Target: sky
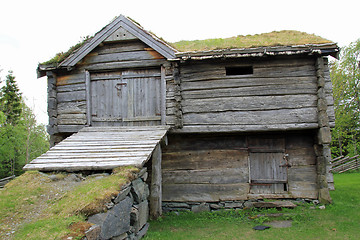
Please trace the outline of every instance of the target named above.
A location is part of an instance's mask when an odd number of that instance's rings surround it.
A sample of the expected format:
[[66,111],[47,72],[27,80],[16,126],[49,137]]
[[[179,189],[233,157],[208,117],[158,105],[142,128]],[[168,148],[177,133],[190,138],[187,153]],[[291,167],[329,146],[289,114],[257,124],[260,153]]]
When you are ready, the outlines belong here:
[[359,22],[360,18],[360,0],[304,0],[300,1],[278,0],[224,0],[218,1],[204,0],[183,0],[179,1],[163,0],[104,0],[100,1],[66,0],[59,1],[47,0],[1,0],[0,5],[0,67],[2,71],[0,75],[3,82],[8,71],[12,70],[21,91],[26,100],[27,105],[33,109],[39,123],[47,124],[47,82],[46,77],[37,79],[36,70],[39,63],[49,60],[58,52],[65,52],[72,46],[81,41],[83,37],[95,34],[120,14],[130,17],[142,25],[142,27],[169,42],[213,38],[223,38],[240,35],[254,34],[282,30],[296,30],[315,34],[337,43],[341,48],[360,38]]

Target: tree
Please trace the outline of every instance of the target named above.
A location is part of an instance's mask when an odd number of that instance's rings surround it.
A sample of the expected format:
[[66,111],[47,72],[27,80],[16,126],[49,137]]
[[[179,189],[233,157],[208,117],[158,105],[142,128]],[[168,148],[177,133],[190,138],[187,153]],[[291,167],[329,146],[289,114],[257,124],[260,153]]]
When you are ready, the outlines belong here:
[[35,116],[30,108],[23,101],[12,72],[10,72],[6,77],[5,87],[4,85],[0,90],[0,178],[6,177],[12,175],[18,175],[22,173],[23,166],[33,159],[37,157],[49,149],[49,145],[48,140],[48,136],[45,130],[45,125],[37,125]]
[[360,71],[359,67],[360,55],[360,39],[343,48],[340,56],[340,60],[332,63],[330,67],[330,71],[333,87],[334,101],[336,122],[336,126],[332,132],[332,149],[333,157],[344,155],[354,156],[360,152],[360,103]]
[[4,113],[6,117],[5,124],[8,124],[15,125],[19,119],[22,111],[21,101],[22,101],[21,93],[20,93],[19,89],[15,80],[15,76],[13,76],[13,72],[9,71],[7,76],[6,77],[5,86],[2,87],[1,92],[1,109],[3,113]]

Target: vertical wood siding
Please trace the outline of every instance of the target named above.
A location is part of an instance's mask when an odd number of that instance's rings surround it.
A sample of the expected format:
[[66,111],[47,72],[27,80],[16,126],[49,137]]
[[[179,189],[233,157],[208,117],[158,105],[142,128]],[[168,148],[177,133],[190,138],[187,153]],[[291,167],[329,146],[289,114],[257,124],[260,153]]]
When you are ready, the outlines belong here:
[[[142,121],[130,121],[131,119],[147,113],[154,113],[157,117],[160,112],[160,105],[153,102],[159,102],[160,80],[160,67],[166,60],[158,53],[139,40],[127,41],[113,42],[99,45],[79,63],[73,71],[58,74],[56,85],[57,85],[57,123],[59,127],[59,131],[72,132],[76,132],[84,126],[87,122],[85,74],[85,70],[90,71],[91,79],[99,73],[110,75],[121,74],[121,81],[114,79],[93,84],[91,84],[91,92],[96,95],[99,90],[99,97],[103,96],[105,100],[97,102],[93,100],[91,111],[96,114],[111,116],[112,120],[116,118],[124,118],[128,121],[122,123],[111,121],[107,123],[95,121],[95,125],[159,125],[160,120]],[[126,89],[140,87],[135,94],[130,96],[135,97],[130,103],[130,112],[127,104],[119,103],[120,99],[116,97],[118,93],[114,86],[110,87],[116,82],[126,81],[127,85],[122,88]],[[123,96],[130,93],[121,89]],[[139,106],[133,104],[141,99]],[[134,94],[133,89],[130,94]],[[152,93],[156,93],[151,97]]]

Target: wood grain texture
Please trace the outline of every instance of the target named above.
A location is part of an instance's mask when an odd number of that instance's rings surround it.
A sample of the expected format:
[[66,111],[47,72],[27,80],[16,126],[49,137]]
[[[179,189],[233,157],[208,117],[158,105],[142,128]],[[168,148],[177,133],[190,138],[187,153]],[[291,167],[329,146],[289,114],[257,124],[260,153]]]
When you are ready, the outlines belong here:
[[[144,163],[150,159],[154,149],[159,143],[168,131],[168,127],[163,126],[162,128],[157,127],[153,128],[149,127],[125,128],[105,128],[93,128],[89,127],[67,138],[52,148],[46,153],[35,159],[25,166],[24,169],[27,170],[57,171],[59,170],[66,171],[99,170],[112,169],[121,166],[130,166],[142,167]],[[159,149],[157,153],[159,156]]]

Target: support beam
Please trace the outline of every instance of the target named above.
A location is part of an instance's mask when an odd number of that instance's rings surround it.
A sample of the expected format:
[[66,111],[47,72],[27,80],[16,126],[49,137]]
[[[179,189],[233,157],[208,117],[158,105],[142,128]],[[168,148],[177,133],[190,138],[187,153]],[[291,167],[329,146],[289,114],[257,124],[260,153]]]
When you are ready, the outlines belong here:
[[90,100],[91,96],[90,88],[91,88],[90,84],[91,78],[90,80],[90,75],[89,71],[86,70],[85,73],[85,78],[86,96],[86,112],[87,122],[87,126],[91,126],[91,98]]
[[315,148],[317,157],[317,173],[318,177],[319,197],[318,197],[320,202],[327,204],[332,202],[329,191],[328,181],[330,177],[329,167],[329,163],[331,159],[331,152],[330,147],[331,139],[331,135],[329,123],[329,118],[327,114],[327,106],[325,91],[324,66],[324,60],[322,56],[319,56],[316,60],[315,66],[316,70],[317,79],[318,87],[318,102],[317,106],[318,114],[318,121],[319,127],[317,137],[317,143]]
[[161,165],[162,155],[160,143],[158,143],[153,152],[152,159],[152,177],[151,181],[150,202],[150,218],[153,219],[157,219],[162,213],[162,180]]

